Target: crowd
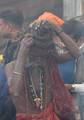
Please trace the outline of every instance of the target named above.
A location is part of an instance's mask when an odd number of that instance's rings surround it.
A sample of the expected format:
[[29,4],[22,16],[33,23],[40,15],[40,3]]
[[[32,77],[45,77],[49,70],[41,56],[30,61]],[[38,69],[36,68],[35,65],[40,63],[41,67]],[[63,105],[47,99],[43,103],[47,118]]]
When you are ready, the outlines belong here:
[[24,17],[21,11],[17,10],[11,10],[5,10],[0,13],[0,38],[5,41],[4,48],[0,55],[0,120],[84,120],[84,101],[83,103],[84,95],[84,78],[83,74],[84,64],[83,60],[84,52],[84,25],[80,22],[76,20],[70,20],[65,22],[61,19],[55,15],[49,12],[45,12],[41,15],[36,18],[33,22],[26,26],[28,30],[23,31],[24,23]]

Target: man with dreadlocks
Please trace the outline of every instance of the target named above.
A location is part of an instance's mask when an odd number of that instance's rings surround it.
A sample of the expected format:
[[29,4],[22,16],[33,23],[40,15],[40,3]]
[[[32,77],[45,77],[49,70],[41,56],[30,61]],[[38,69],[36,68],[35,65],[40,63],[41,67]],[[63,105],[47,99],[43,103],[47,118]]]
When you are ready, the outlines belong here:
[[[61,62],[67,59],[72,56],[76,58],[79,54],[79,50],[74,41],[61,30],[61,28],[56,25],[54,25],[50,22],[45,20],[43,21],[37,21],[30,26],[30,31],[21,42],[20,47],[17,58],[14,64],[14,69],[11,76],[11,95],[16,105],[17,113],[17,120],[75,120],[73,104],[73,100],[64,84],[65,83],[61,80],[57,66],[57,63]],[[55,40],[58,40],[56,39],[61,39],[64,44],[65,44],[67,49],[68,49],[69,53],[65,53],[68,55],[61,56],[60,57],[56,50]],[[63,56],[67,56],[66,58]]]

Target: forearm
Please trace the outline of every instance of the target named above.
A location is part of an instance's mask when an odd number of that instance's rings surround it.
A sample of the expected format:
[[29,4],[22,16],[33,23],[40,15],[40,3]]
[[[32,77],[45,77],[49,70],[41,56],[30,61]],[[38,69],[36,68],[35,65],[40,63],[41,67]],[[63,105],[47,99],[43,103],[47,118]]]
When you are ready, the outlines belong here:
[[69,52],[69,51],[64,52],[60,52],[60,53],[56,51],[58,50],[53,50],[55,51],[52,51],[52,55],[56,58],[57,63],[63,63],[67,61],[68,60],[72,59],[72,57],[70,53]]
[[16,60],[13,72],[12,76],[11,80],[12,78],[11,82],[12,88],[11,86],[11,91],[14,96],[16,96],[20,95],[22,84],[23,86],[24,73],[25,75],[24,70],[26,58],[26,50],[24,50],[21,48],[20,48],[17,58],[17,60]]
[[59,57],[58,62],[61,63],[67,62],[68,60],[72,60],[73,59],[70,53],[68,52],[66,53],[60,54]]
[[21,47],[19,52],[15,63],[14,72],[18,72],[23,74],[24,73],[24,69],[26,56],[26,51],[22,51]]
[[66,45],[66,47],[69,51],[70,54],[74,57],[78,57],[80,54],[79,48],[78,47],[74,41],[66,34],[64,32],[60,32],[59,34],[59,38],[60,37],[62,42]]

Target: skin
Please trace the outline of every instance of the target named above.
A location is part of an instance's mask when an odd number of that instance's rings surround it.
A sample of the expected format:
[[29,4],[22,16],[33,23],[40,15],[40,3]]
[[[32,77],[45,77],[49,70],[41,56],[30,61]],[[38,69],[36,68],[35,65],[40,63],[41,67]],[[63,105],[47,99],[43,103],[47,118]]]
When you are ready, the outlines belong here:
[[[23,40],[21,42],[20,47],[16,61],[8,64],[5,69],[8,81],[9,83],[10,81],[9,86],[9,88],[11,96],[16,97],[17,97],[17,101],[20,100],[18,104],[19,107],[20,101],[24,100],[23,99],[22,96],[23,89],[22,89],[24,84],[24,80],[23,76],[24,78],[25,67],[26,59],[28,56],[30,52],[30,48],[33,46],[33,42],[34,42],[32,38],[32,34],[27,34]],[[65,45],[66,46],[67,46],[68,51],[66,55],[68,54],[69,57],[66,59],[65,59],[63,55],[63,57],[58,55],[56,51],[54,54],[53,54],[56,60],[57,63],[64,62],[64,60],[66,60],[70,58],[72,57],[76,57],[75,58],[79,56],[79,50],[77,46],[70,37],[63,32],[59,31],[62,29],[60,28],[57,26],[56,25],[57,29],[56,27],[56,32],[58,32],[59,36],[59,40],[60,38]],[[9,68],[9,73],[7,72],[7,68]],[[38,52],[39,54],[41,49],[39,50],[38,48]],[[55,36],[52,36],[52,41],[54,37]],[[50,49],[46,49],[46,51],[48,50],[49,53],[49,50]],[[35,55],[37,55],[36,51],[35,53],[34,51]],[[41,53],[44,53],[42,50]],[[20,74],[15,74],[15,73],[19,73]],[[51,52],[53,53],[53,51]],[[11,70],[10,68],[11,66]],[[22,103],[24,103],[23,101]],[[56,37],[55,38],[56,40]]]
[[[6,67],[6,72],[9,82],[10,80],[10,78],[12,78],[13,74],[15,76],[12,71],[15,71],[22,74],[18,79],[21,80],[23,76],[22,76],[24,72],[24,70],[25,60],[28,55],[29,49],[33,42],[32,36],[31,34],[27,34],[27,35],[21,42],[21,44],[17,59],[15,63],[15,67],[14,65],[13,63],[9,63]],[[66,46],[69,51],[69,52],[66,53],[60,56],[59,56],[56,51],[55,54],[52,50],[54,56],[55,56],[57,63],[61,63],[65,61],[66,61],[72,57],[76,58],[77,57],[78,57],[80,53],[78,48],[75,42],[67,35],[63,32],[59,32],[61,31],[61,28],[58,26],[55,27],[55,28],[59,35],[59,39],[61,39],[61,40]],[[52,41],[55,41],[56,37],[55,35],[55,39],[53,38],[54,40]],[[7,72],[7,70],[9,67],[9,72]],[[12,90],[10,91],[14,92],[14,90]],[[16,81],[14,80],[13,80],[11,79],[12,81]],[[13,77],[14,78],[16,79],[16,77]],[[14,67],[10,67],[12,66],[14,66]],[[10,68],[11,68],[13,69],[11,70]],[[8,87],[11,88],[10,86]],[[12,88],[13,89],[15,87]]]

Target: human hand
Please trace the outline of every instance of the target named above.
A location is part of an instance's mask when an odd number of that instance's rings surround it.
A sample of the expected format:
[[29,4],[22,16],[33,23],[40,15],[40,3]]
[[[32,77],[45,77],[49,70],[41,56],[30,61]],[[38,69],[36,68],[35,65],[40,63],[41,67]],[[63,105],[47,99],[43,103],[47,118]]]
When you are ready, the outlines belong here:
[[22,40],[21,43],[21,48],[25,50],[30,48],[32,46],[33,42],[32,35],[29,33],[28,32]]
[[59,25],[53,24],[53,23],[46,20],[40,22],[42,23],[40,24],[44,25],[45,28],[53,31],[57,33],[59,33],[63,30],[62,29]]

